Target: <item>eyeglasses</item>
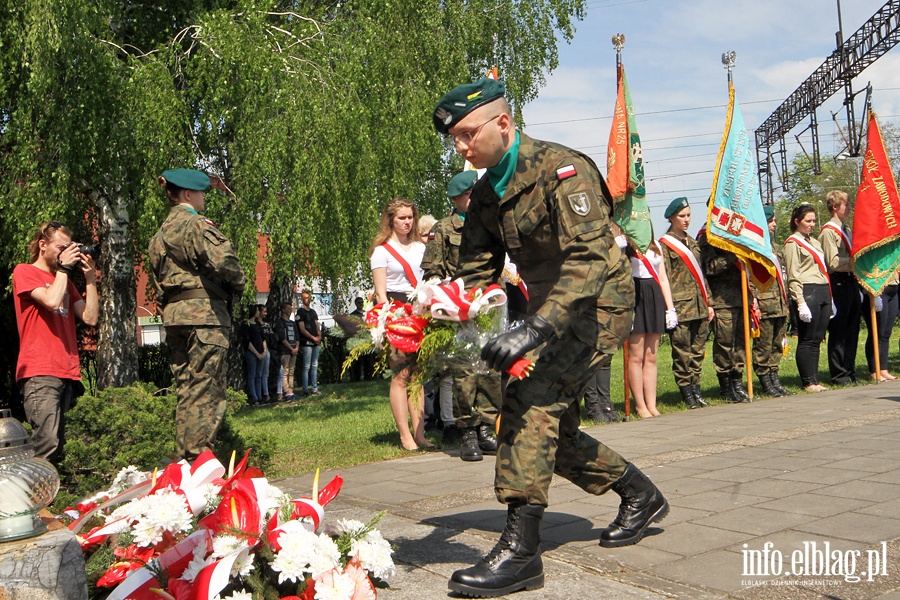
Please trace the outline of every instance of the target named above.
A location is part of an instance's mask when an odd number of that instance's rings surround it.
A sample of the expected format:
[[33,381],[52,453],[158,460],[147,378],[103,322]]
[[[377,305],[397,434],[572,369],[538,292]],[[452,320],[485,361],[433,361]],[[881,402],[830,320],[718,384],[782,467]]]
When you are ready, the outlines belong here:
[[55,231],[56,230],[60,229],[64,226],[61,222],[55,221],[50,221],[41,228],[40,235],[43,238],[49,238],[51,229]]
[[482,127],[488,123],[498,118],[503,115],[496,115],[490,119],[467,131],[459,134],[449,136],[455,143],[468,145],[473,141]]

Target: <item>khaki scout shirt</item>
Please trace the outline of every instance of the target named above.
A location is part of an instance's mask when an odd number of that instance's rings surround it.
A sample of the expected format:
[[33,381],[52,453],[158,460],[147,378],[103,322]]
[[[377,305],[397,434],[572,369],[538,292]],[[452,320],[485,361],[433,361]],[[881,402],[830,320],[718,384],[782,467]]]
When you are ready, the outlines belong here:
[[497,197],[487,177],[483,177],[475,184],[466,216],[457,276],[464,279],[467,287],[482,287],[499,280],[507,252],[529,290],[528,313],[539,315],[553,325],[558,335],[570,329],[584,343],[596,344],[606,334],[610,308],[631,309],[634,305],[634,289],[630,264],[615,242],[609,226],[610,204],[600,171],[589,157],[558,144],[535,140],[521,133],[517,166],[502,199]]
[[[786,241],[783,247],[784,268],[787,276],[787,285],[790,296],[798,305],[806,302],[803,295],[803,284],[828,284],[828,279],[821,271],[813,256],[805,249],[793,242]],[[805,236],[804,241],[821,252],[822,248],[818,241],[810,236]]]
[[[158,301],[163,307],[163,325],[204,325],[231,326],[231,318],[227,303],[229,294],[240,295],[246,284],[243,272],[228,240],[210,221],[183,205],[175,205],[151,241],[148,252],[151,269],[156,284]],[[177,298],[180,294],[205,297]]]
[[[679,322],[684,322],[701,319],[708,320],[708,308],[700,287],[683,259],[663,243],[659,243],[666,273],[671,290],[674,304]],[[701,257],[700,248],[697,242],[690,236],[683,232],[671,228],[665,233],[678,240],[688,248],[701,265]]]
[[[818,240],[825,255],[825,261],[829,274],[836,272],[851,272],[851,258],[849,250],[840,234],[829,227],[823,227],[819,233]],[[851,234],[850,230],[839,220],[834,216],[829,222],[843,229],[849,239]]]
[[424,280],[435,278],[443,279],[454,278],[459,262],[459,252],[464,222],[464,218],[455,212],[437,222],[432,229],[431,235],[426,247],[423,259],[421,264]]

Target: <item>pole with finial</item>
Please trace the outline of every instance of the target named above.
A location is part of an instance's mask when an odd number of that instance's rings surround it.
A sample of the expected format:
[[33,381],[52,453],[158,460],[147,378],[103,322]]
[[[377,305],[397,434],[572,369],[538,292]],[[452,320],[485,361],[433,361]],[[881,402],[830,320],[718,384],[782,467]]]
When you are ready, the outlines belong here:
[[732,51],[723,52],[721,60],[727,71],[728,81],[730,85],[732,82],[732,74],[736,60],[736,52],[732,50]]
[[621,33],[616,33],[612,38],[612,43],[616,51],[617,62],[617,66],[620,66],[622,64],[621,57],[621,51],[624,46],[625,42],[625,35]]
[[[628,345],[624,343],[623,348],[624,382],[624,403],[625,421],[631,420],[630,401],[630,386],[628,368],[629,360],[628,349]],[[622,62],[622,49],[625,43],[625,35],[621,33],[617,33],[612,38],[612,43],[616,51],[617,77],[617,87],[618,87],[621,76]],[[619,90],[617,89],[617,95]]]

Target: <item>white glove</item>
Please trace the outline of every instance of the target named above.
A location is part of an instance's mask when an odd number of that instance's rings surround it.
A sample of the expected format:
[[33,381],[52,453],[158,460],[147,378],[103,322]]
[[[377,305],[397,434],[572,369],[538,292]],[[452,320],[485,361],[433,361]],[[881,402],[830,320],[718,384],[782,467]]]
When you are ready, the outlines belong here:
[[860,296],[860,300],[861,302],[864,301],[865,295],[861,289],[859,291]]
[[614,238],[620,250],[624,250],[627,246],[627,237],[624,235],[619,235]]
[[874,303],[875,311],[878,312],[882,311],[883,307],[883,300],[881,296],[879,295],[874,298]]
[[666,330],[671,330],[675,329],[678,324],[678,319],[677,314],[674,308],[666,311],[665,316]]
[[807,323],[811,322],[812,318],[812,314],[806,302],[798,305],[798,315],[800,320]]

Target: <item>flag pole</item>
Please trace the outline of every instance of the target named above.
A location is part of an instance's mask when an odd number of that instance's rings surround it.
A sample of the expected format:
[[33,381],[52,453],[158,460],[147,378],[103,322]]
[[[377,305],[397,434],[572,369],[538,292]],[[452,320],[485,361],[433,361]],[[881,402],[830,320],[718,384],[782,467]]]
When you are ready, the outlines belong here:
[[870,332],[873,342],[875,369],[875,381],[880,383],[882,381],[880,365],[880,361],[878,337],[878,328],[876,320],[875,297],[873,293],[869,292],[870,308],[870,321],[873,331]]
[[[624,403],[625,421],[631,420],[630,401],[630,385],[628,369],[629,357],[626,338],[623,348],[623,359]],[[621,54],[625,41],[625,35],[621,33],[617,33],[612,38],[612,43],[616,51],[617,80],[617,88],[619,79],[618,72],[622,63],[622,58]]]
[[[752,355],[750,329],[748,282],[747,266],[744,260],[740,260],[739,265],[741,273],[742,311],[744,335],[745,357],[745,373],[747,381],[747,395],[752,400],[754,396],[753,391],[752,362]],[[733,71],[736,61],[736,52],[732,50],[723,53],[721,59],[724,66],[727,72],[727,77],[729,93],[733,85]]]

